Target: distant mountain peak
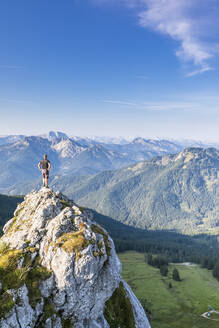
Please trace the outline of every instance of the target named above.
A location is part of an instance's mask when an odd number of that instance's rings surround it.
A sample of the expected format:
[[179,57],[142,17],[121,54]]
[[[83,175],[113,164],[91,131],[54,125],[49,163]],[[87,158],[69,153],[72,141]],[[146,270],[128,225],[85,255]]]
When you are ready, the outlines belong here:
[[141,137],[139,137],[135,138],[132,142],[134,144],[145,144],[146,142],[146,140],[145,139]]
[[68,138],[66,139],[62,139],[60,140],[52,146],[53,149],[57,151],[60,155],[61,158],[72,158],[83,151],[87,149],[86,148],[81,146],[76,142]]
[[69,138],[68,135],[62,132],[58,131],[51,131],[48,133],[48,137],[50,140],[58,138],[64,139],[68,139]]
[[200,147],[189,147],[187,148],[186,148],[178,154],[175,156],[175,160],[179,160],[178,159],[184,158],[184,160],[189,161],[192,159],[195,159],[200,160],[205,158],[208,159],[213,158],[218,159],[219,153],[219,151],[216,149],[212,147],[210,148],[206,148],[204,149]]
[[60,131],[49,131],[48,133],[39,135],[39,137],[45,138],[51,141],[55,140],[56,139],[65,139],[69,138],[68,135]]

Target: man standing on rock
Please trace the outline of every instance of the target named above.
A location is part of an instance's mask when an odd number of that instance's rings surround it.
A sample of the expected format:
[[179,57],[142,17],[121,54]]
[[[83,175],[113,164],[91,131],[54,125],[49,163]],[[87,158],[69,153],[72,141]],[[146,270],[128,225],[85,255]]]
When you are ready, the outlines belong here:
[[51,164],[49,160],[47,159],[47,155],[44,155],[44,159],[38,163],[38,168],[41,170],[43,179],[43,186],[48,187],[49,172],[51,168]]

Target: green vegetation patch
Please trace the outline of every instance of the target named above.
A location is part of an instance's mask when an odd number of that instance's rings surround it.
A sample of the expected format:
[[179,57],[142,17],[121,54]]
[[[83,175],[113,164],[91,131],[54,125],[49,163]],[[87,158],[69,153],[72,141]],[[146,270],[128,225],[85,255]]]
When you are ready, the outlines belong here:
[[23,269],[17,269],[17,265],[18,261],[22,256],[22,251],[18,250],[13,250],[15,251],[10,250],[8,246],[5,243],[0,246],[1,253],[0,254],[0,280],[2,285],[2,289],[0,291],[0,318],[5,316],[14,306],[14,302],[12,296],[8,291],[8,289],[18,288],[22,285],[20,279],[23,273]]
[[86,248],[90,243],[90,241],[85,238],[83,230],[78,231],[73,233],[65,233],[60,236],[57,241],[55,246],[57,246],[63,248],[65,252],[70,253],[75,252],[76,254],[76,260],[78,260],[80,256],[80,251]]
[[57,313],[54,306],[49,299],[44,299],[44,304],[43,315],[40,321],[40,324],[38,328],[45,327],[45,323],[47,320],[48,319],[53,317],[53,315],[57,314]]
[[133,310],[132,305],[129,299],[126,294],[126,292],[122,283],[121,281],[119,286],[114,292],[110,299],[106,302],[105,307],[104,316],[106,319],[111,328],[135,328],[135,322]]
[[80,209],[81,213],[83,213],[85,209],[84,207],[79,206],[79,211]]
[[[110,243],[108,239],[108,235],[104,232],[104,230],[98,225],[99,226],[92,224],[91,228],[94,233],[101,234],[103,236],[104,242],[106,249],[106,251],[108,258],[111,254],[111,247]],[[99,246],[98,247],[99,249]]]
[[[41,299],[41,293],[39,287],[40,281],[48,279],[52,275],[47,269],[40,265],[39,257],[36,257],[32,262],[30,253],[22,250],[14,249],[10,249],[6,244],[1,244],[0,261],[0,280],[2,284],[2,288],[0,291],[0,298],[1,318],[12,308],[14,304],[12,299],[10,295],[8,294],[8,290],[13,289],[17,289],[26,284],[28,289],[28,293],[30,305],[34,308],[39,300]],[[19,269],[18,266],[19,261],[22,261],[22,265]]]
[[24,277],[24,281],[26,284],[28,289],[28,293],[30,305],[34,308],[40,300],[41,298],[41,293],[39,287],[40,282],[47,279],[51,276],[51,272],[50,272],[44,267],[39,264],[39,258],[37,258],[35,262],[33,267],[28,271]]
[[3,242],[0,244],[0,255],[6,254],[10,249],[9,245],[7,243]]
[[210,319],[214,319],[218,321],[219,321],[219,313],[211,312],[210,317]]
[[5,317],[6,314],[13,308],[14,304],[13,298],[12,295],[7,292],[2,292],[4,293],[0,294],[0,318]]
[[17,211],[15,216],[12,218],[12,222],[9,229],[8,233],[11,234],[14,232],[18,231],[23,224],[27,221],[28,221],[28,219],[22,220],[21,219],[19,223],[17,223],[18,218],[23,210],[24,210],[25,206],[22,207]]
[[22,285],[21,281],[20,281],[24,271],[24,268],[18,269],[17,268],[18,261],[23,257],[23,251],[21,250],[14,250],[8,249],[7,251],[5,250],[3,254],[0,255],[0,280],[3,286],[3,290],[5,290],[5,291],[9,289],[18,288]]
[[104,254],[102,250],[103,245],[102,242],[103,241],[98,241],[100,242],[97,242],[98,251],[94,251],[93,253],[94,257],[99,257],[104,256]]
[[68,319],[64,320],[66,319],[62,319],[62,327],[65,328],[73,328],[74,327],[74,323],[72,323],[70,319]]
[[60,200],[60,202],[62,205],[62,210],[66,208],[67,207],[71,207],[71,204],[69,202],[62,200]]

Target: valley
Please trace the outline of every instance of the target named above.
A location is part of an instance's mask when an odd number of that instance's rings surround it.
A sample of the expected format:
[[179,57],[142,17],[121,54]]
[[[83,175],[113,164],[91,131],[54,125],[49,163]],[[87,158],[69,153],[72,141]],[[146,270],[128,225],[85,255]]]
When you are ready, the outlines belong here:
[[[159,270],[146,264],[144,260],[144,255],[136,252],[130,252],[120,253],[119,256],[123,266],[122,276],[130,285],[146,309],[152,328],[180,328],[184,327],[201,328],[218,328],[218,322],[213,320],[206,319],[200,316],[208,310],[209,305],[216,310],[219,310],[219,283],[207,269],[203,269],[198,266],[193,266],[177,265],[182,281],[178,282],[174,281],[171,276],[171,272],[175,266],[174,264],[169,265],[169,272],[167,277],[161,276]],[[212,319],[215,319],[217,315],[212,314]],[[172,288],[168,287],[171,282]]]

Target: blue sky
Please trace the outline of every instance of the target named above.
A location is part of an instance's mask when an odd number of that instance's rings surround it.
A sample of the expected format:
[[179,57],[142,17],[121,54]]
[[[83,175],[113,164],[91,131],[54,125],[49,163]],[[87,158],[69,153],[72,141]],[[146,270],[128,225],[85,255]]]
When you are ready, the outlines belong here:
[[219,137],[218,127],[219,119],[219,23],[218,19],[219,9],[218,0],[67,0],[40,0],[36,1],[24,0],[7,0],[0,3],[0,134],[38,134],[53,130],[62,130],[71,135],[92,135],[161,137],[215,140]]

